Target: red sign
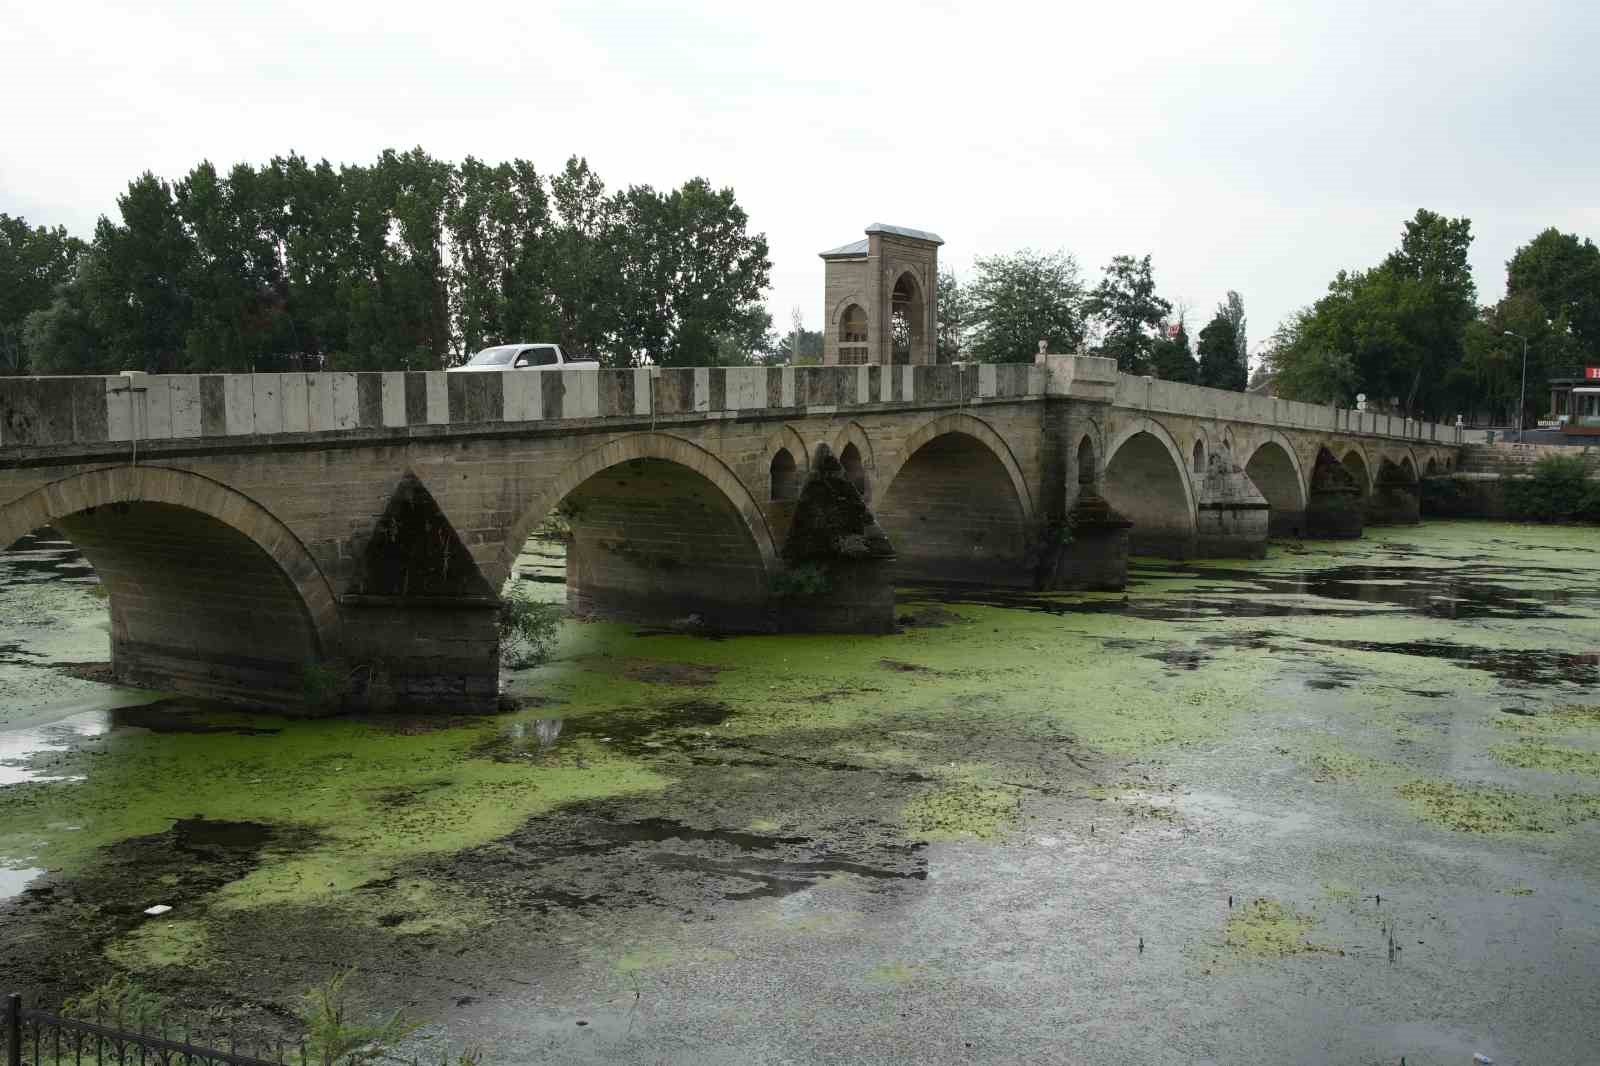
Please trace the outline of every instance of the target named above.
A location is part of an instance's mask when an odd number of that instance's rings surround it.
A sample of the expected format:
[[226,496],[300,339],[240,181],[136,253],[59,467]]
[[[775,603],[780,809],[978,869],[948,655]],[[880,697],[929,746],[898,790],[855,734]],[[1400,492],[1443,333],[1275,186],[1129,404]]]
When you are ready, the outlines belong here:
[[1584,375],[1587,380],[1600,380],[1600,367],[1586,367]]

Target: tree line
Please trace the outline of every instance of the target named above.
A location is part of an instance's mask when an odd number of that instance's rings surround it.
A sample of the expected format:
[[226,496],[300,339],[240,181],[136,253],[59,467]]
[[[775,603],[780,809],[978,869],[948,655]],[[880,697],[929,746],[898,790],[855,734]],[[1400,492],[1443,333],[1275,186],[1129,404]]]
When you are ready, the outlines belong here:
[[637,184],[612,193],[585,160],[573,156],[557,174],[541,175],[530,162],[444,161],[418,149],[384,152],[371,164],[337,166],[291,154],[257,167],[242,162],[225,173],[204,161],[175,183],[145,172],[117,200],[117,219],[101,216],[89,241],[0,214],[0,370],[37,373],[318,369],[434,369],[454,364],[484,346],[505,341],[556,340],[575,356],[613,365],[703,365],[767,346],[771,320],[760,301],[772,269],[765,235],[753,232],[733,193],[698,177],[666,192]]
[[942,272],[939,280],[937,352],[940,360],[965,359],[982,362],[1032,361],[1042,339],[1052,352],[1086,352],[1115,359],[1122,372],[1237,391],[1245,388],[1248,372],[1246,321],[1241,295],[1230,290],[1199,334],[1198,350],[1191,346],[1185,314],[1157,294],[1150,256],[1118,255],[1111,260],[1098,283],[1089,288],[1074,257],[1065,252],[1024,251],[975,259],[971,281],[962,282],[954,273]]
[[1496,304],[1480,306],[1468,263],[1472,239],[1470,219],[1446,217],[1422,208],[1405,224],[1398,247],[1373,268],[1338,272],[1323,297],[1290,317],[1275,334],[1265,360],[1278,395],[1310,402],[1349,404],[1362,393],[1377,407],[1441,420],[1461,415],[1514,420],[1522,388],[1524,341],[1526,337],[1528,395],[1522,418],[1546,408],[1545,381],[1561,368],[1600,363],[1600,250],[1588,239],[1548,228],[1517,249],[1507,264],[1507,293]]

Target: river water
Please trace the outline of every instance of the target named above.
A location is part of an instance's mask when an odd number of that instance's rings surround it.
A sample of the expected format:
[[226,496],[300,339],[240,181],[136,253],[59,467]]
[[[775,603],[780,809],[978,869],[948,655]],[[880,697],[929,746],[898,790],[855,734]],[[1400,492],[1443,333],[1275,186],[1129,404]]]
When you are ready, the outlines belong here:
[[[41,533],[0,556],[0,970],[11,988],[60,997],[125,972],[180,1011],[280,1033],[301,992],[348,965],[363,1004],[423,1019],[419,1048],[482,1046],[489,1062],[775,1062],[1412,1063],[1576,1063],[1600,1061],[1600,532],[1484,523],[1431,523],[1341,543],[1277,543],[1263,562],[1136,563],[1126,596],[904,590],[898,632],[887,637],[710,637],[568,621],[550,663],[505,678],[521,710],[487,719],[449,714],[301,721],[104,684],[106,605],[93,574],[68,544]],[[518,569],[535,596],[560,597],[560,546],[531,542]]]

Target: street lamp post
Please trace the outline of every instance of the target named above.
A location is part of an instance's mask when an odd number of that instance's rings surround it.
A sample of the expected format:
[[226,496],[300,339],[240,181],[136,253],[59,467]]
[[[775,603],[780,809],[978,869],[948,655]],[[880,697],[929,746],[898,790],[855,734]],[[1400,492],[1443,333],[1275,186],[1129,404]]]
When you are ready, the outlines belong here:
[[1506,329],[1503,335],[1521,338],[1523,350],[1521,385],[1521,390],[1519,396],[1519,406],[1517,410],[1518,432],[1518,442],[1520,443],[1524,441],[1523,431],[1525,404],[1526,380],[1527,342],[1526,336]]

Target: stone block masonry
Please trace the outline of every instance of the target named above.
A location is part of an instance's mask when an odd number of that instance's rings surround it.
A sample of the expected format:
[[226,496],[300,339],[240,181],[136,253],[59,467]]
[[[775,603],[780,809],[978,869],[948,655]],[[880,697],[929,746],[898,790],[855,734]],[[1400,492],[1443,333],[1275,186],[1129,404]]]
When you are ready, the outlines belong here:
[[[111,599],[112,659],[120,676],[146,684],[291,705],[312,665],[348,681],[351,698],[430,707],[492,706],[498,680],[493,607],[529,532],[558,506],[573,524],[568,596],[573,611],[657,624],[697,617],[706,628],[780,630],[827,627],[879,631],[893,624],[889,578],[1118,588],[1129,552],[1256,554],[1267,535],[1359,534],[1364,515],[1408,521],[1416,470],[1454,465],[1454,429],[1122,376],[1107,359],[1051,355],[1034,364],[692,368],[504,372],[117,376],[0,379],[0,547],[44,524],[59,525],[101,572]],[[817,454],[829,454],[888,540],[888,556],[830,562],[834,600],[795,597],[785,545],[793,530],[818,528],[795,486],[809,484]]]

